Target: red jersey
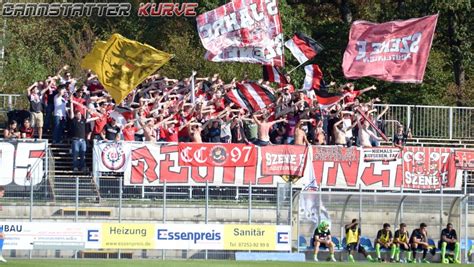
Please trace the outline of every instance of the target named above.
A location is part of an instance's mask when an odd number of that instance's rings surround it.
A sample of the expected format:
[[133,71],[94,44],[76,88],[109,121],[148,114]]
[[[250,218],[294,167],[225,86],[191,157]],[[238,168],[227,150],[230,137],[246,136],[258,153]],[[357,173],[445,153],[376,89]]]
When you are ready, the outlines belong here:
[[356,97],[357,97],[362,93],[359,91],[352,91],[352,92],[348,90],[344,90],[344,93],[348,95],[344,98],[344,103],[352,103],[354,102]]
[[132,126],[130,127],[126,127],[122,129],[123,136],[125,141],[134,141],[135,139],[134,135],[137,130],[136,127]]
[[[86,100],[83,98],[81,98],[73,96],[73,100],[75,103],[73,103],[73,107],[75,112],[77,111],[81,111],[80,112],[84,118],[86,115],[86,106],[85,108]],[[80,103],[78,104],[75,104],[77,103]]]
[[179,128],[175,127],[176,128],[172,128],[164,129],[164,137],[165,141],[170,142],[178,142],[178,132]]
[[94,129],[93,128],[93,133],[97,135],[101,133],[103,130],[103,129],[107,123],[108,122],[108,118],[107,114],[101,114],[99,115],[95,114],[94,113],[92,117],[97,117],[100,119],[95,120]]
[[32,127],[26,128],[24,126],[20,128],[20,132],[23,134],[24,133],[26,134],[26,138],[33,138],[34,130]]

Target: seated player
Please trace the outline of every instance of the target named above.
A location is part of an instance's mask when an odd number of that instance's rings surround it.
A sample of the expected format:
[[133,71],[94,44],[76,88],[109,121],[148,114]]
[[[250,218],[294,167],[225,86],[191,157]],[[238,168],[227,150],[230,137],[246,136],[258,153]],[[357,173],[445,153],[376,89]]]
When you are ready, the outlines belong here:
[[334,248],[335,246],[333,242],[332,243],[331,234],[329,228],[329,223],[325,221],[321,221],[321,222],[315,230],[313,235],[314,241],[314,260],[318,262],[318,258],[317,255],[320,248],[328,248],[330,253],[328,260],[335,262],[336,260],[334,256]]
[[[430,247],[428,241],[427,225],[425,223],[421,223],[419,228],[413,230],[413,231],[410,238],[410,245],[412,250],[413,256],[413,261],[417,262],[416,261],[416,255],[417,249],[422,249],[423,253],[422,263],[426,263],[430,263],[429,262],[426,258],[428,250]],[[434,250],[432,250],[433,254]]]
[[346,225],[345,224],[346,238],[346,244],[347,244],[346,248],[349,254],[348,257],[348,261],[351,262],[355,262],[353,255],[354,251],[356,251],[364,255],[368,260],[372,262],[374,261],[371,255],[369,255],[366,251],[364,247],[359,244],[359,240],[361,235],[361,230],[359,226],[358,228],[359,223],[357,219],[353,219],[351,223]]
[[394,245],[396,249],[395,254],[395,261],[400,262],[405,262],[405,260],[400,260],[400,255],[401,251],[403,251],[407,253],[408,257],[407,256],[407,261],[410,262],[411,260],[411,253],[409,239],[409,234],[405,223],[401,223],[399,228],[396,232],[395,230],[393,246]]
[[441,262],[444,263],[449,263],[449,261],[446,257],[446,250],[453,252],[454,252],[454,262],[457,263],[461,263],[460,258],[460,245],[457,239],[457,234],[454,228],[453,227],[452,223],[448,223],[446,228],[442,230],[441,235],[441,237],[439,241],[438,246],[441,250]]
[[393,242],[393,237],[392,233],[390,229],[390,224],[386,223],[383,224],[383,228],[378,231],[376,239],[374,243],[378,262],[382,261],[381,257],[381,253],[380,249],[390,249]]

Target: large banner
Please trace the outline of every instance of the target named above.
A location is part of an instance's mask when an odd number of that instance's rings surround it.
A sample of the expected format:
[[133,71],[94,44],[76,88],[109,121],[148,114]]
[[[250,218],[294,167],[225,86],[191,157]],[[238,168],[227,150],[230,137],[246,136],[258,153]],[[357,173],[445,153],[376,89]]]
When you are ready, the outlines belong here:
[[[220,166],[216,164],[207,164],[187,166],[180,164],[180,154],[178,145],[164,145],[145,143],[131,143],[129,153],[123,156],[129,157],[124,170],[124,179],[125,185],[134,186],[161,186],[165,183],[169,185],[203,186],[207,183],[211,186],[245,186],[250,185],[264,187],[272,187],[280,183],[286,183],[290,174],[295,187],[304,187],[308,185],[315,185],[326,188],[357,189],[386,190],[400,190],[401,188],[423,190],[431,190],[440,188],[460,190],[462,182],[462,170],[456,169],[454,161],[455,149],[449,148],[434,148],[406,147],[402,152],[397,148],[382,147],[378,148],[366,148],[356,147],[346,148],[334,146],[313,146],[309,148],[302,146],[277,146],[255,147],[256,153],[256,164],[249,166],[244,165],[234,166]],[[236,160],[246,156],[244,152],[240,155],[231,149],[230,156],[232,163],[233,152]],[[196,153],[199,160],[203,160],[200,153]],[[294,179],[300,175],[301,179]],[[93,161],[103,160],[100,158]],[[230,149],[230,144],[226,149]]]
[[422,83],[436,25],[438,14],[421,18],[417,18],[404,21],[394,21],[378,24],[365,21],[356,21],[352,24],[349,36],[349,42],[344,54],[342,67],[346,78],[355,79],[368,76],[387,81],[405,83]]
[[231,167],[256,166],[257,156],[256,150],[254,145],[236,144],[229,144],[209,143],[205,144],[187,143],[179,143],[179,162],[180,166],[189,166],[200,167],[205,166],[209,167],[220,166]]
[[197,29],[203,45],[208,51],[205,57],[210,61],[221,62],[233,61],[280,66],[284,66],[283,51],[283,36],[282,27],[277,2],[276,0],[234,0],[226,4],[215,9],[200,15],[197,18]]
[[0,185],[5,186],[13,183],[20,186],[30,186],[31,184],[35,185],[41,183],[45,174],[46,152],[47,142],[23,142],[20,140],[14,140],[10,141],[4,140],[0,143]]
[[32,250],[36,248],[91,249],[170,249],[185,250],[189,249],[198,250],[251,250],[274,251],[291,251],[290,232],[290,225],[264,225],[182,224],[127,223],[67,223],[45,222],[3,222],[0,226],[5,234],[4,249]]

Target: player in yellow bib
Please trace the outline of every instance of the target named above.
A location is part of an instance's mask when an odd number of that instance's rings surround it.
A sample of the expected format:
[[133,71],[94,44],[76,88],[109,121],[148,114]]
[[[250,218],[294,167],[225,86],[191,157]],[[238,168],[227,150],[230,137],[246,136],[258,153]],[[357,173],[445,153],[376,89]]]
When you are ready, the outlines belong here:
[[361,230],[359,226],[358,228],[359,223],[357,219],[353,219],[351,223],[346,225],[345,224],[346,238],[346,249],[349,253],[348,257],[348,261],[351,262],[355,262],[354,257],[353,255],[356,250],[360,253],[364,255],[367,259],[368,260],[372,262],[374,261],[371,255],[369,255],[366,251],[364,247],[359,244],[359,240],[361,235]]
[[374,243],[375,243],[375,247],[377,258],[377,259],[380,263],[382,261],[381,256],[381,248],[384,249],[391,249],[391,261],[394,261],[392,255],[394,255],[395,247],[392,248],[393,241],[393,237],[392,232],[390,229],[390,224],[386,223],[383,224],[383,229],[379,230],[377,234],[377,236]]
[[395,261],[400,262],[405,262],[405,260],[404,259],[400,259],[400,254],[402,251],[407,253],[407,262],[411,262],[412,261],[411,257],[412,253],[410,247],[410,238],[408,230],[406,228],[406,224],[401,222],[400,227],[397,231],[395,231],[394,237],[394,241],[393,243],[395,247]]

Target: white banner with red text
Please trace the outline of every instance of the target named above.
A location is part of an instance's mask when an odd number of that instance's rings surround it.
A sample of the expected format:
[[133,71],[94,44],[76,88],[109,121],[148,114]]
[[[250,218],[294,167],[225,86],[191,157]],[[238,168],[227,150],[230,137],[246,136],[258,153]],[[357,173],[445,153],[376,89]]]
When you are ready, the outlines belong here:
[[[208,164],[185,166],[179,164],[182,156],[177,145],[171,145],[143,143],[130,143],[129,155],[123,154],[128,158],[124,171],[124,179],[125,185],[140,186],[160,186],[165,183],[169,185],[203,186],[207,183],[211,186],[246,186],[250,184],[254,186],[268,187],[287,182],[290,175],[295,187],[304,187],[311,184],[326,188],[357,189],[388,190],[397,190],[404,188],[422,190],[433,190],[442,187],[457,190],[461,190],[462,178],[462,170],[456,168],[454,159],[455,149],[445,148],[405,147],[402,152],[397,148],[364,148],[356,147],[346,148],[334,146],[311,146],[277,145],[262,147],[255,146],[256,156],[256,165],[223,166]],[[220,153],[232,162],[240,162],[245,155],[245,145],[238,145],[239,152],[232,152],[230,143]],[[193,162],[196,157],[199,161],[203,161],[202,155],[210,155],[207,149],[202,153],[193,154]],[[210,147],[221,146],[223,144],[205,144]],[[300,176],[299,180],[294,178]]]
[[5,238],[3,249],[31,250],[36,249],[101,249],[161,249],[228,250],[287,251],[291,250],[290,233],[291,228],[287,225],[270,225],[212,224],[166,224],[144,223],[78,223],[5,221],[0,224]]
[[197,19],[197,27],[199,36],[204,47],[207,51],[205,59],[216,62],[225,62],[232,61],[280,66],[284,66],[283,43],[283,34],[280,16],[278,8],[278,4],[276,0],[233,0],[233,1],[198,16]]
[[34,185],[41,183],[45,175],[47,142],[43,141],[27,142],[20,140],[3,140],[0,144],[0,169],[2,170],[0,173],[0,185],[5,186],[13,183],[14,184],[20,186],[31,186],[31,182]]

